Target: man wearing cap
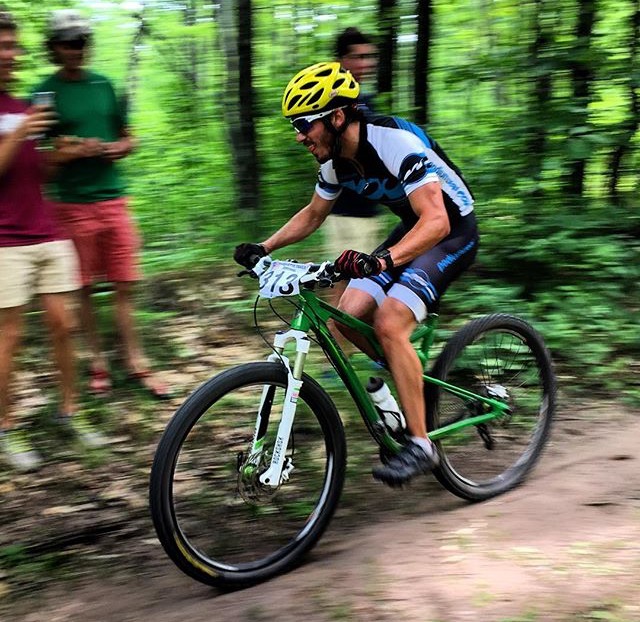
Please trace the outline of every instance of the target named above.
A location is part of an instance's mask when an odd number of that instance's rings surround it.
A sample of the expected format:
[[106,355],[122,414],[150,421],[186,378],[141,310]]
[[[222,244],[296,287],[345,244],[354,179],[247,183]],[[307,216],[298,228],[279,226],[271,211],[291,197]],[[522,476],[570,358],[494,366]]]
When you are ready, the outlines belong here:
[[90,21],[74,10],[53,11],[48,27],[47,44],[52,62],[59,66],[59,70],[38,86],[37,91],[51,91],[55,93],[55,108],[59,118],[55,131],[56,159],[59,169],[53,185],[60,222],[74,242],[80,259],[82,283],[81,298],[81,318],[91,354],[89,388],[95,394],[105,394],[111,387],[109,368],[101,347],[92,299],[92,284],[99,280],[114,284],[117,323],[122,341],[128,377],[139,384],[157,398],[167,398],[167,389],[150,373],[134,327],[132,286],[140,277],[138,262],[139,236],[129,212],[125,186],[115,162],[131,154],[134,146],[125,111],[118,100],[111,82],[105,77],[85,68],[92,39],[92,30]]

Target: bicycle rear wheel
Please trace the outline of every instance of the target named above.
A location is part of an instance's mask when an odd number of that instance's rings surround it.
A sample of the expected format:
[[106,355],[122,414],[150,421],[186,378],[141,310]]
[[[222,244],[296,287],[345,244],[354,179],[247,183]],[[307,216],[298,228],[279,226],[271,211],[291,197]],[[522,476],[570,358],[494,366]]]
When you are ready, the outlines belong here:
[[[210,585],[227,587],[258,582],[290,569],[316,543],[331,519],[341,492],[345,473],[346,449],[343,426],[332,401],[316,382],[306,375],[297,403],[296,415],[286,455],[292,466],[288,479],[275,489],[261,484],[258,478],[269,466],[287,384],[287,371],[281,363],[249,363],[227,371],[207,382],[189,397],[170,422],[159,443],[151,472],[150,489],[151,513],[158,537],[168,555],[181,570],[197,580]],[[249,456],[263,387],[268,387],[272,403],[261,457]]]
[[[510,410],[509,414],[480,425],[466,427],[437,441],[442,463],[433,473],[444,487],[460,497],[473,501],[484,500],[507,491],[522,482],[537,461],[549,435],[556,399],[556,382],[550,356],[540,335],[525,321],[510,315],[496,314],[473,320],[457,332],[446,345],[435,363],[431,375],[450,384],[474,393],[506,402]],[[425,382],[428,430],[432,431],[458,421],[487,412],[480,401],[456,396]]]

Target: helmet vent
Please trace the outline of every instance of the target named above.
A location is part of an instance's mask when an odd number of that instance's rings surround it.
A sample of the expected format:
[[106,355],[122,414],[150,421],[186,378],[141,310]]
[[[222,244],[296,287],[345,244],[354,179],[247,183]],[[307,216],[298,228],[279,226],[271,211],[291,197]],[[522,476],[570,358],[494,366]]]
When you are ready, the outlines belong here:
[[292,78],[285,90],[282,102],[282,112],[285,117],[290,118],[325,110],[330,107],[335,108],[338,100],[345,105],[356,102],[359,92],[359,86],[350,73],[343,69],[337,61],[327,63],[318,63],[301,71]]
[[292,107],[296,106],[299,101],[301,97],[300,95],[294,95],[288,103],[289,106]]
[[315,104],[317,108],[317,102],[320,97],[321,97],[322,93],[322,91],[317,91],[311,95],[308,99],[306,103],[309,105],[313,105]]

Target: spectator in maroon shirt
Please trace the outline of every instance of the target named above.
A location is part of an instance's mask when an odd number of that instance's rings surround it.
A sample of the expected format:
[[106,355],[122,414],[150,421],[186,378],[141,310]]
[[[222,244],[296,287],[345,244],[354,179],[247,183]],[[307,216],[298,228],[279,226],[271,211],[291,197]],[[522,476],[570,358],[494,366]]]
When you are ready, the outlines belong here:
[[31,106],[12,97],[9,92],[19,52],[16,23],[8,12],[0,8],[0,293],[0,441],[0,456],[9,466],[22,471],[34,470],[42,463],[24,431],[16,426],[10,412],[9,383],[22,328],[24,311],[33,294],[40,295],[53,345],[54,358],[59,374],[61,398],[59,420],[89,445],[102,445],[103,439],[77,412],[75,389],[75,367],[71,331],[72,318],[67,306],[68,293],[79,288],[77,259],[72,242],[62,237],[55,224],[51,206],[43,199],[41,188],[47,167],[45,152],[37,150],[37,138],[51,126],[55,118],[52,111],[43,106]]

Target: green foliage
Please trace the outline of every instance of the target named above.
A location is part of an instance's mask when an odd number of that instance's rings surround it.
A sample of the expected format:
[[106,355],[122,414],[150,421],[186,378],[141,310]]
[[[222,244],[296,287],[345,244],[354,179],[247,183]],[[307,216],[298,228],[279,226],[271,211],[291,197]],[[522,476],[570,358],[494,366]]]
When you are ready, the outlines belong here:
[[[640,135],[630,136],[631,88],[639,84],[640,69],[632,54],[631,3],[615,0],[599,6],[592,38],[576,38],[577,4],[568,1],[527,3],[505,0],[470,5],[435,0],[430,79],[430,131],[462,169],[476,195],[482,240],[475,269],[448,292],[444,313],[468,315],[499,310],[525,314],[546,336],[561,367],[570,371],[572,382],[613,390],[640,399],[636,367],[639,356],[640,221],[637,171],[640,167]],[[121,164],[129,180],[135,215],[144,236],[144,262],[147,273],[186,271],[200,265],[228,265],[233,246],[246,238],[267,236],[308,201],[315,182],[315,162],[297,145],[289,125],[280,117],[280,99],[285,82],[302,66],[331,56],[334,33],[350,24],[378,36],[377,3],[334,2],[254,2],[253,80],[261,197],[257,205],[236,205],[230,124],[238,113],[227,101],[229,59],[224,58],[219,6],[197,0],[190,4],[194,13],[175,0],[145,3],[143,39],[135,49],[131,45],[141,22],[131,3],[70,0],[40,6],[26,0],[9,2],[22,26],[21,37],[25,49],[17,89],[23,93],[42,76],[54,70],[46,60],[42,39],[47,16],[50,9],[76,5],[92,16],[96,31],[92,65],[131,93],[130,118],[141,147]],[[411,117],[415,40],[414,1],[398,0],[396,11],[398,40],[393,111]],[[614,204],[606,198],[613,149],[630,140],[619,183],[622,199]],[[585,196],[569,197],[565,190],[567,175],[573,163],[586,160]],[[587,98],[574,98],[571,71],[577,61],[594,74]],[[320,234],[314,234],[291,253],[321,259]]]
[[61,552],[49,552],[37,554],[31,554],[26,547],[20,544],[14,544],[0,549],[0,569],[10,571],[17,582],[25,583],[42,581],[42,577],[51,577],[64,571],[69,557],[69,553]]

